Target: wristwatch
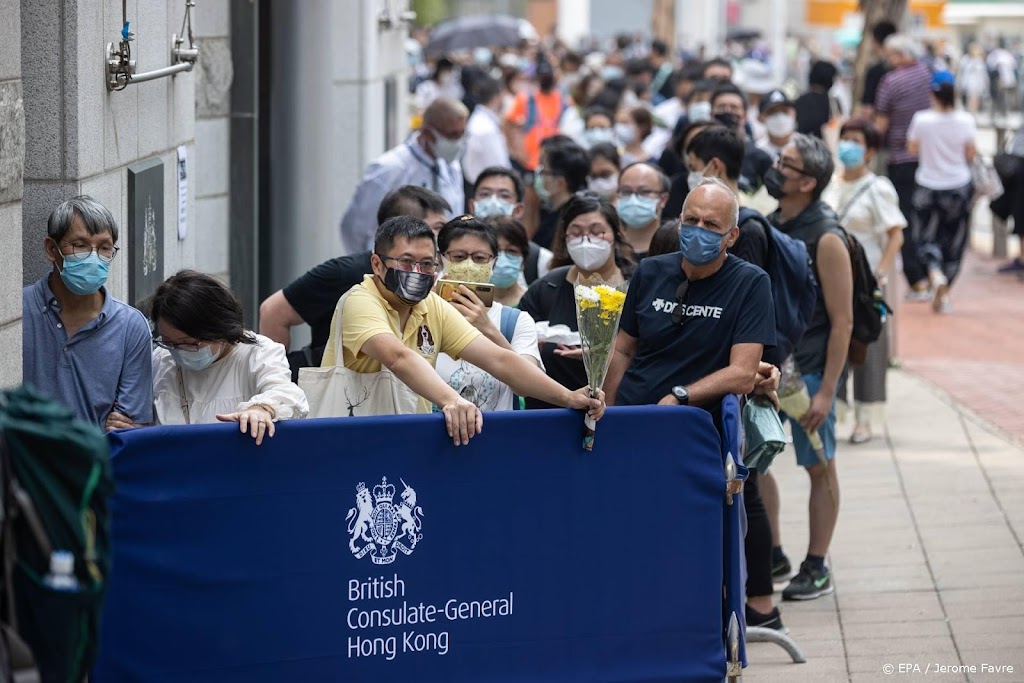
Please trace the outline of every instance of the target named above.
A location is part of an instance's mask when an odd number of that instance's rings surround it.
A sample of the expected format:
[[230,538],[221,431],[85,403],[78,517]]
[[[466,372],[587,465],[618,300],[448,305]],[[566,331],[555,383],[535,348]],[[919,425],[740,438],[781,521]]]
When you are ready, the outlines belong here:
[[672,387],[671,392],[674,397],[679,401],[680,405],[687,406],[689,403],[689,394],[685,386],[680,385]]

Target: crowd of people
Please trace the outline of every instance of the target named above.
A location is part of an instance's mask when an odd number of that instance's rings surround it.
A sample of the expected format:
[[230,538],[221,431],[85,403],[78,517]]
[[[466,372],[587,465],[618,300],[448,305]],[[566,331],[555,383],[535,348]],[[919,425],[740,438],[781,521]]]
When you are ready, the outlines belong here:
[[[158,288],[145,315],[110,296],[104,286],[109,265],[118,253],[118,228],[108,210],[87,196],[64,201],[50,215],[44,247],[53,271],[24,289],[24,377],[88,421],[112,429],[225,421],[262,443],[280,420],[310,417],[439,412],[455,445],[466,444],[480,431],[487,411],[565,407],[601,418],[607,405],[679,405],[703,408],[716,417],[724,395],[763,396],[778,408],[779,367],[789,359],[811,394],[809,410],[791,421],[796,461],[810,476],[810,542],[796,573],[782,548],[779,527],[781,493],[772,475],[752,471],[746,487],[747,624],[783,629],[773,583],[788,579],[782,598],[805,601],[833,591],[826,558],[838,515],[836,401],[846,401],[852,383],[856,418],[851,443],[869,441],[885,403],[889,353],[884,332],[855,369],[849,362],[855,319],[855,269],[848,234],[856,237],[879,284],[900,264],[910,287],[940,313],[953,309],[950,297],[966,244],[975,131],[973,119],[956,107],[955,76],[921,62],[914,42],[882,23],[872,33],[879,58],[856,116],[840,122],[830,94],[837,67],[822,60],[811,67],[808,88],[798,97],[771,81],[771,70],[716,59],[678,64],[657,40],[642,54],[588,54],[530,48],[458,59],[439,58],[414,95],[423,118],[416,132],[369,164],[339,224],[346,255],[330,258],[262,301],[258,333],[245,327],[240,302],[227,286],[206,274],[181,270]],[[591,391],[580,345],[574,289],[579,278],[597,277],[609,284],[629,284],[608,378]],[[779,263],[793,253],[812,276],[794,286]],[[311,344],[292,351],[292,328],[311,326]],[[794,325],[804,297],[809,301],[806,319]],[[438,280],[456,283],[441,297]]]

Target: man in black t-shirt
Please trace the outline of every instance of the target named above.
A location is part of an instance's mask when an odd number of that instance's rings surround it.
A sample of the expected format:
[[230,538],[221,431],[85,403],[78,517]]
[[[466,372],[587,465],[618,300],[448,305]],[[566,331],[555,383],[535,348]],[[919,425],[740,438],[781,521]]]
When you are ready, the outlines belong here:
[[877,60],[867,71],[865,75],[864,85],[860,100],[861,109],[858,115],[870,118],[874,115],[874,108],[877,91],[883,77],[889,70],[889,66],[885,60],[884,47],[885,40],[891,35],[897,32],[896,26],[891,22],[884,20],[877,23],[871,30],[872,42],[871,49]]
[[681,252],[652,257],[642,261],[630,282],[610,369],[604,387],[610,404],[625,405],[659,404],[700,406],[716,415],[719,403],[726,394],[742,394],[770,390],[772,381],[758,382],[758,372],[764,347],[775,345],[775,319],[769,279],[764,271],[727,253],[739,235],[737,224],[738,204],[734,193],[719,180],[708,178],[687,196],[681,217]]
[[[259,307],[260,333],[284,345],[287,349],[291,349],[291,328],[304,323],[310,324],[312,334],[310,346],[288,354],[293,380],[297,381],[299,367],[319,367],[330,334],[332,318],[339,299],[352,287],[362,282],[364,275],[372,273],[369,250],[349,255],[332,258],[315,267],[263,301]],[[395,216],[413,216],[424,220],[437,233],[446,222],[446,214],[451,210],[447,201],[438,194],[419,186],[403,186],[385,196],[377,210],[378,225]]]

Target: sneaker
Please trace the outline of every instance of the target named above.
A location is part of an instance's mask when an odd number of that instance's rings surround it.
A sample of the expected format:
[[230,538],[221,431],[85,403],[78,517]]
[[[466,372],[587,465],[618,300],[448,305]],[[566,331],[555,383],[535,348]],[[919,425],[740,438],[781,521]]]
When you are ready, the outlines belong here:
[[831,582],[831,574],[826,566],[823,572],[811,568],[806,561],[801,564],[800,570],[783,591],[783,600],[810,600],[833,592],[834,588]]
[[909,302],[927,302],[932,300],[932,293],[929,288],[919,289],[915,288],[910,290],[905,294],[905,299]]
[[774,606],[770,613],[766,614],[757,611],[746,605],[745,609],[746,627],[754,627],[767,628],[775,630],[785,634],[789,632],[789,628],[784,625],[781,619],[781,614],[778,608]]
[[787,556],[783,554],[779,559],[773,562],[772,571],[772,577],[773,581],[782,581],[790,578],[793,574],[792,566]]
[[998,268],[997,272],[1001,274],[1016,273],[1024,273],[1024,259],[1017,257]]

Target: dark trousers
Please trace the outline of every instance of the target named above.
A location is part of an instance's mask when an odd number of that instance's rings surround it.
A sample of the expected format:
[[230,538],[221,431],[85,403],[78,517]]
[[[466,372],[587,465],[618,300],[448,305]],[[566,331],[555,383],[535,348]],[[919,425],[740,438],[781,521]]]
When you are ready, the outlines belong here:
[[747,568],[747,578],[746,591],[748,597],[758,597],[772,594],[774,590],[772,578],[772,551],[771,528],[766,509],[760,496],[758,486],[758,472],[752,468],[744,485],[744,502],[747,518],[747,532],[744,540]]
[[915,162],[888,164],[888,176],[897,191],[900,209],[908,223],[908,227],[903,230],[904,240],[901,252],[903,264],[903,271],[908,284],[912,286],[923,280],[927,279],[927,270],[919,259],[917,246],[914,240],[914,229],[915,213],[913,205],[913,198],[917,185],[914,177],[919,164]]
[[973,190],[969,183],[963,187],[949,190],[934,190],[919,186],[915,194],[914,203],[916,214],[914,239],[917,245],[919,261],[927,268],[939,268],[951,284],[959,273],[962,258],[968,242],[970,206]]

